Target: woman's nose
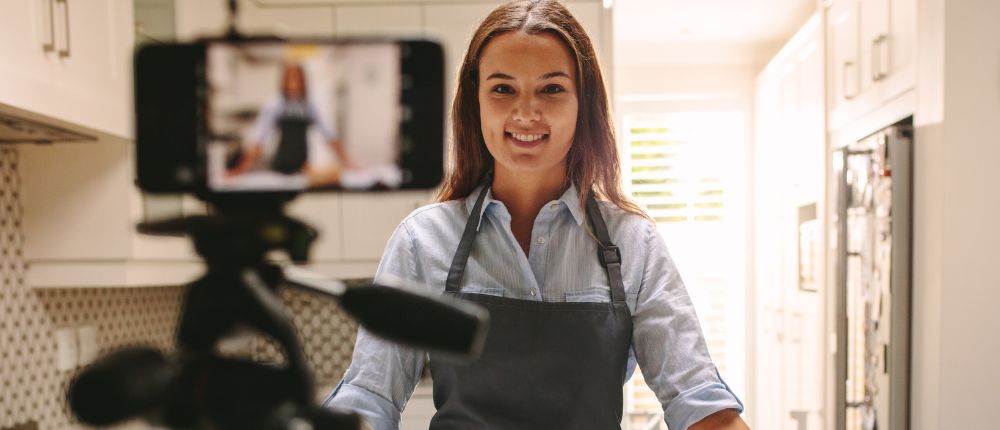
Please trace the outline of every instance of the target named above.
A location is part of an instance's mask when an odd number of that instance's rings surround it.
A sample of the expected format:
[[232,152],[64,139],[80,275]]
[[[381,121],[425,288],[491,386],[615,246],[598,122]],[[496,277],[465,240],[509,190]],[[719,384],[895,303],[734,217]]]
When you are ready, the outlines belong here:
[[515,121],[523,123],[530,123],[540,121],[541,113],[534,97],[528,96],[524,96],[519,98],[518,102],[515,106],[513,118]]

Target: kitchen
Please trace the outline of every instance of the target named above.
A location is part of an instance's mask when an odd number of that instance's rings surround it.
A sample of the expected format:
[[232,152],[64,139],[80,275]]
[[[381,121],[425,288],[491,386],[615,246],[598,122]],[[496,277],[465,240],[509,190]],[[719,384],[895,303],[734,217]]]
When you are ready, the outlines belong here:
[[[696,2],[679,0],[568,1],[568,6],[594,41],[611,90],[627,190],[650,211],[686,279],[719,370],[745,403],[744,419],[755,429],[863,429],[867,353],[879,362],[902,357],[883,387],[893,387],[894,406],[877,406],[891,429],[990,428],[984,413],[1000,405],[988,388],[1000,385],[1000,372],[991,367],[1000,322],[991,312],[1000,301],[1000,268],[989,250],[1000,238],[992,221],[1000,200],[990,189],[1000,178],[990,163],[1000,160],[1000,150],[987,127],[1000,117],[1000,54],[994,49],[1000,5],[986,0],[837,0]],[[5,0],[0,3],[0,100],[3,280],[0,298],[0,428],[70,428],[78,424],[65,409],[63,395],[73,374],[96,357],[126,345],[144,344],[170,350],[184,288],[203,268],[185,239],[142,236],[134,223],[169,215],[203,213],[205,207],[191,196],[142,194],[134,185],[131,54],[136,44],[184,40],[225,30],[225,1],[102,0],[99,7],[72,0]],[[451,100],[457,66],[474,27],[497,3],[488,1],[241,0],[238,27],[247,33],[332,37],[383,34],[437,39],[445,46],[445,100]],[[405,215],[434,197],[430,190],[380,194],[316,193],[297,199],[289,211],[322,230],[309,268],[342,279],[372,277],[390,232]],[[902,144],[912,155],[910,192],[908,219],[896,207],[893,239],[909,236],[909,244],[893,242],[893,268],[908,266],[906,287],[881,296],[849,287],[853,246],[845,189],[860,197],[880,183],[861,173],[897,160],[895,149],[879,162],[849,154]],[[339,380],[350,359],[356,324],[334,304],[286,290],[282,292],[319,382],[327,390]],[[910,334],[879,348],[866,348],[864,300],[907,299],[892,310],[894,332]],[[626,385],[627,429],[663,426],[662,409],[637,377]],[[275,345],[252,338],[231,346],[265,362],[281,358]],[[409,410],[415,424],[433,414],[429,391],[419,387]],[[901,168],[892,164],[893,187],[901,186]],[[871,135],[884,142],[858,148]],[[899,129],[906,139],[889,139]]]

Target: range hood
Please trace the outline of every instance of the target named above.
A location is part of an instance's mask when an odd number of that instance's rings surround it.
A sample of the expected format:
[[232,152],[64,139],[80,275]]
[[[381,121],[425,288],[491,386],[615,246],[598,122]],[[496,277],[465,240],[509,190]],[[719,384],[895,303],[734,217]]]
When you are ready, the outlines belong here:
[[74,142],[90,142],[97,141],[96,137],[83,134],[74,131],[6,113],[0,111],[0,144],[41,143]]

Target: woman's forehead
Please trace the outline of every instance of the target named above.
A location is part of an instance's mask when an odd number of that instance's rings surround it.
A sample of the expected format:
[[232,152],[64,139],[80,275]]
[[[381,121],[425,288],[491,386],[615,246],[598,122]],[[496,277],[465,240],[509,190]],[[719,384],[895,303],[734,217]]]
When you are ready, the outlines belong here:
[[499,73],[519,79],[542,79],[554,72],[563,72],[571,79],[575,78],[576,71],[572,56],[566,44],[557,36],[548,32],[543,32],[531,34],[519,31],[503,33],[492,38],[484,48],[480,57],[479,68],[481,79],[485,79],[494,73]]

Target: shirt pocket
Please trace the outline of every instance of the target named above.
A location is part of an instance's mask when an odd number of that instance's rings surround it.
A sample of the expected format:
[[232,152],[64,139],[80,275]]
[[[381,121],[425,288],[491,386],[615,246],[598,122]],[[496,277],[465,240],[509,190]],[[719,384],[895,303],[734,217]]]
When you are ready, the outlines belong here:
[[461,293],[470,294],[477,294],[500,297],[504,297],[504,288],[500,286],[479,285],[474,284],[463,286],[460,290]]
[[609,287],[594,286],[592,287],[565,292],[565,302],[607,303],[611,301]]

